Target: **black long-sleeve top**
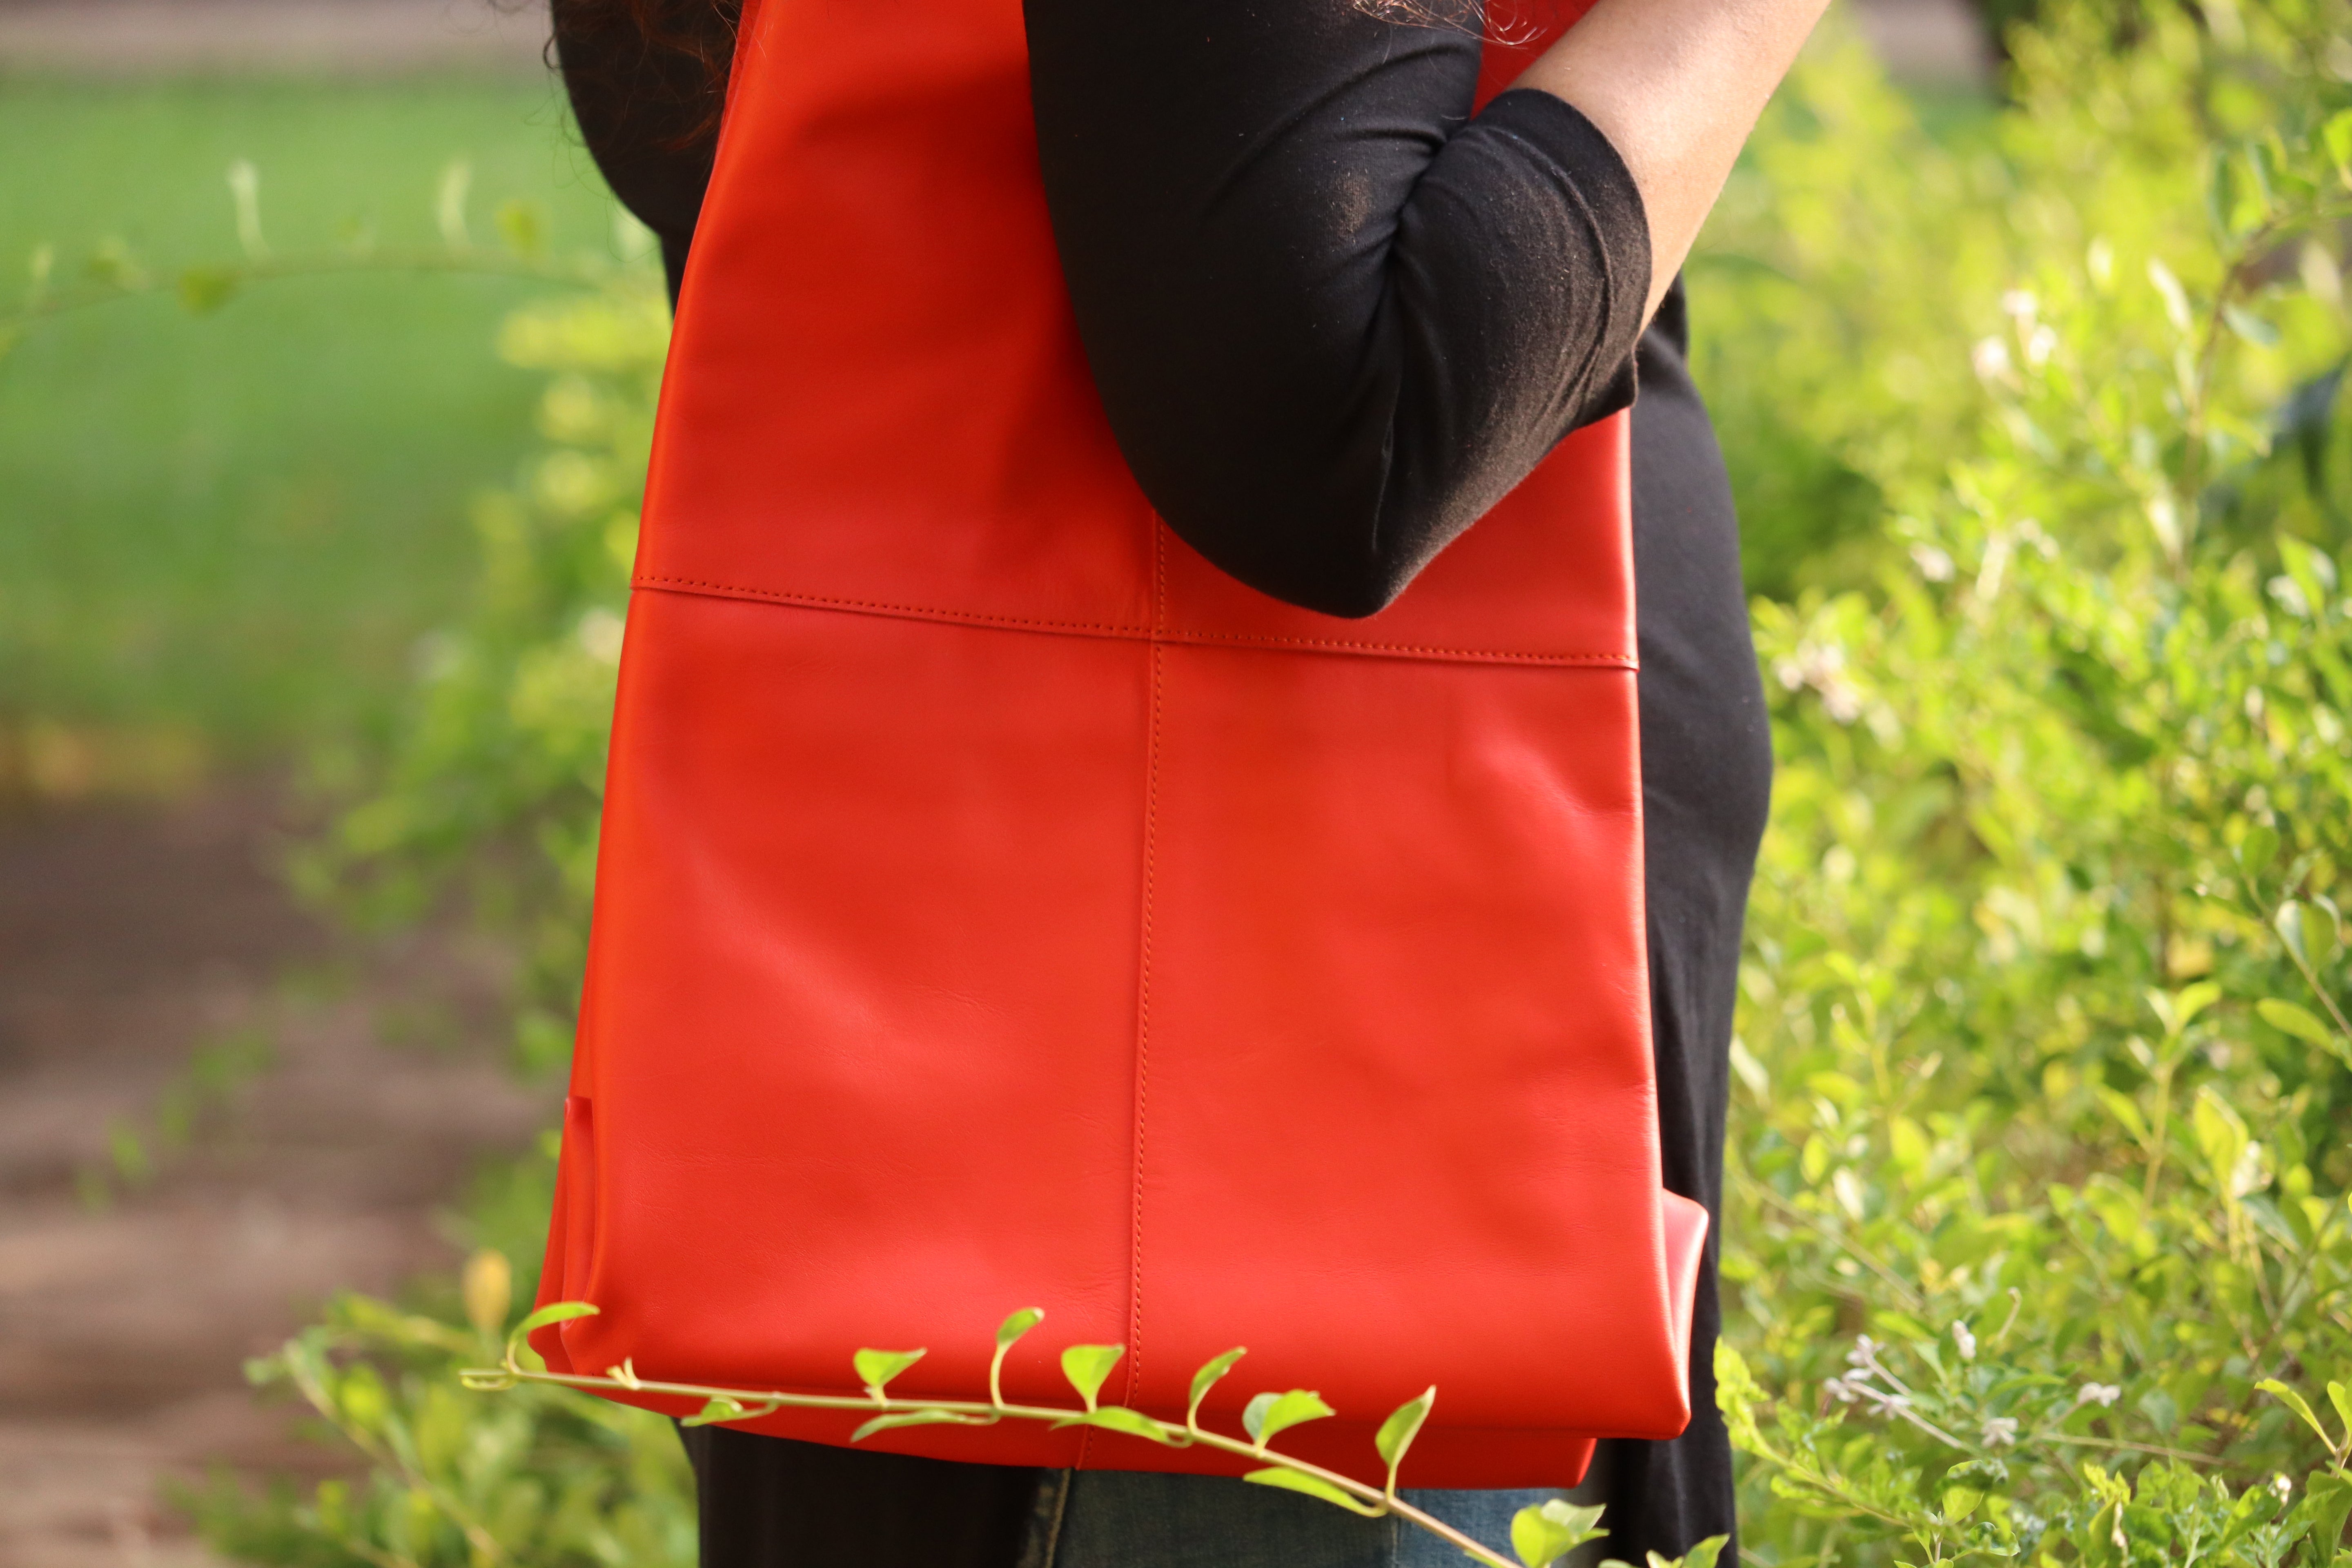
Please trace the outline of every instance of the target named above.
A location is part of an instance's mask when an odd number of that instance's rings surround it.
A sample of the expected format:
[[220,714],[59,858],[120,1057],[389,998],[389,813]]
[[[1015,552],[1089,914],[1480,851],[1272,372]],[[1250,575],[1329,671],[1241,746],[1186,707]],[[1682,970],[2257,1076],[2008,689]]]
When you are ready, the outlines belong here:
[[[1209,561],[1274,596],[1336,615],[1373,613],[1576,426],[1633,403],[1633,473],[1649,956],[1665,1183],[1717,1212],[1729,1040],[1743,909],[1769,790],[1769,735],[1739,576],[1737,528],[1720,455],[1685,367],[1685,320],[1679,282],[1644,333],[1650,258],[1639,190],[1603,135],[1566,102],[1536,90],[1507,91],[1471,115],[1482,46],[1474,32],[1382,21],[1347,0],[1025,0],[1034,106],[1048,205],[1084,343],[1116,437],[1155,510]],[[704,1563],[719,1568],[830,1562],[1008,1568],[1019,1551],[1034,1473],[828,1449],[709,1427],[689,1435],[701,1484]],[[687,52],[646,48],[607,0],[555,0],[559,50],[584,140],[620,198],[657,234],[676,292],[710,168],[709,71]],[[1610,1555],[1635,1562],[1733,1529],[1729,1449],[1711,1396],[1717,1314],[1711,1237],[1693,1337],[1692,1427],[1675,1441],[1610,1446]],[[714,5],[684,24],[688,41],[723,60],[728,25]]]

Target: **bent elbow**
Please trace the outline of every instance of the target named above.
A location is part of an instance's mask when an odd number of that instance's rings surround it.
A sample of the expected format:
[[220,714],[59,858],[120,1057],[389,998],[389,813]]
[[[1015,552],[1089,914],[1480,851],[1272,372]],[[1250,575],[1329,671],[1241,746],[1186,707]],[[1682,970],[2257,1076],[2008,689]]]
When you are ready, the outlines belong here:
[[1219,572],[1280,602],[1337,618],[1358,620],[1374,616],[1391,605],[1411,583],[1418,564],[1357,547],[1352,542],[1370,533],[1370,528],[1304,530],[1276,526],[1275,520],[1262,520],[1259,526],[1205,525],[1178,510],[1162,510],[1161,516],[1172,531]]
[[1339,618],[1356,620],[1366,619],[1388,608],[1402,594],[1411,579],[1408,573],[1374,570],[1303,584],[1297,593],[1275,593],[1275,596],[1299,606]]

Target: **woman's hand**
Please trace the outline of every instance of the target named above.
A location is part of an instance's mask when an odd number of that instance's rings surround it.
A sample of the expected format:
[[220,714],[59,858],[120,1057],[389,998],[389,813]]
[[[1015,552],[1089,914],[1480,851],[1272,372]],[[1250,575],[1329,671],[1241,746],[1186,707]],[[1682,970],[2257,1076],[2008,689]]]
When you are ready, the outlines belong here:
[[1517,79],[1515,88],[1545,89],[1574,105],[1609,138],[1632,174],[1643,199],[1651,238],[1652,279],[1647,310],[1653,313],[1676,274],[1757,119],[1826,6],[1827,0],[1601,0]]

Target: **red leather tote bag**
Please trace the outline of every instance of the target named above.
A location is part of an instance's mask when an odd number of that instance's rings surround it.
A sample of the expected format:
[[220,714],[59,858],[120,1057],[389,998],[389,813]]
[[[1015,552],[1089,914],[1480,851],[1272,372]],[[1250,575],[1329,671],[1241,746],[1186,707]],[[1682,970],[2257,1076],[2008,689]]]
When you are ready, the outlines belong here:
[[[1277,604],[1223,576],[1160,525],[1119,458],[1076,342],[1035,166],[1020,0],[756,0],[745,14],[729,106],[664,388],[613,737],[589,973],[542,1295],[600,1307],[533,1340],[555,1371],[852,1394],[856,1346],[929,1348],[892,1394],[984,1397],[994,1325],[1021,1306],[1047,1312],[1006,1365],[1007,1397],[1068,1404],[1054,1352],[1072,1342],[1127,1346],[1103,1397],[1181,1420],[1195,1367],[1234,1344],[1250,1353],[1205,1409],[1227,1431],[1252,1389],[1317,1388],[1341,1415],[1285,1435],[1299,1457],[1377,1479],[1370,1427],[1431,1383],[1440,1393],[1406,1479],[1431,1487],[1572,1483],[1596,1436],[1668,1436],[1685,1425],[1690,1296],[1705,1213],[1661,1189],[1647,1005],[1625,419],[1580,431],[1379,616],[1346,622]],[[1237,1468],[1211,1450],[1013,1423],[885,1432],[871,1446],[954,1459],[1148,1469]],[[837,1445],[856,1416],[784,1409],[750,1428]]]

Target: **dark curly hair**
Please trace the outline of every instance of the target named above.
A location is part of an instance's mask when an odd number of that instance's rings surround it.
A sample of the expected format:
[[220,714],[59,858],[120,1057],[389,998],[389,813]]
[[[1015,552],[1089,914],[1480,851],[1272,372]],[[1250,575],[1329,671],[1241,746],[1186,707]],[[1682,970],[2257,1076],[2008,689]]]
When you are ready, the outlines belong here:
[[[718,127],[733,53],[741,0],[554,0],[555,44],[576,95],[583,89],[604,102],[605,112],[634,120],[658,121],[668,129],[663,144],[676,151],[709,141]],[[1358,10],[1399,24],[1481,33],[1493,42],[1516,43],[1534,33],[1518,13],[1531,9],[1528,0],[1350,0]]]
[[710,141],[719,124],[735,45],[741,0],[554,0],[552,45],[577,100],[584,94],[603,114],[658,128],[657,144],[677,152]]

